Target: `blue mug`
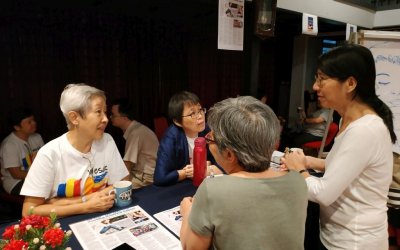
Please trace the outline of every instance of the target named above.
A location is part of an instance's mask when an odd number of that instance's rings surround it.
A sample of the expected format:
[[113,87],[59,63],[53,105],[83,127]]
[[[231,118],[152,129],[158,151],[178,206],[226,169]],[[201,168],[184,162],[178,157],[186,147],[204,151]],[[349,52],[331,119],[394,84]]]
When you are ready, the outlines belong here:
[[129,206],[131,204],[132,200],[132,182],[130,181],[117,181],[117,182],[113,184],[113,189],[108,193],[114,193],[115,195],[115,202],[116,206],[121,207]]

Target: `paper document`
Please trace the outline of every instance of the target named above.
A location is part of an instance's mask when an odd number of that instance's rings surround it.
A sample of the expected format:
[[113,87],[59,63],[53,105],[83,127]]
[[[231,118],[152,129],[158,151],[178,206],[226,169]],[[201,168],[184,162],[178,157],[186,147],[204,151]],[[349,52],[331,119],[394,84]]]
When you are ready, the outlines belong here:
[[154,217],[170,230],[176,235],[180,238],[180,230],[182,223],[182,217],[180,211],[180,206],[179,206],[154,214]]
[[135,206],[125,209],[104,215],[91,219],[71,224],[70,227],[77,238],[83,249],[90,249],[103,250],[115,248],[123,243],[126,243],[135,249],[139,250],[167,249],[181,249],[181,245],[179,240],[139,206]]

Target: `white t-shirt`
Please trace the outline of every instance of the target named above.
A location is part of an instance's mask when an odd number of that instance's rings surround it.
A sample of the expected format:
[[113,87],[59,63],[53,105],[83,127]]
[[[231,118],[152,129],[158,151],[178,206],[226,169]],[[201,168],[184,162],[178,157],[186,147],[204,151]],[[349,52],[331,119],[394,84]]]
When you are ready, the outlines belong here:
[[9,194],[13,188],[22,180],[18,179],[14,179],[8,170],[5,169],[15,167],[21,167],[21,170],[28,171],[32,163],[33,154],[37,152],[44,144],[42,137],[36,133],[29,136],[28,141],[23,140],[18,137],[12,132],[11,134],[6,137],[3,141],[1,145],[0,152],[1,170],[3,187]]
[[128,172],[116,146],[114,141],[110,135],[105,133],[101,139],[93,142],[90,152],[85,154],[80,152],[73,147],[68,140],[65,134],[51,141],[41,148],[36,157],[26,178],[20,194],[23,195],[37,197],[42,197],[46,199],[56,197],[74,197],[89,194],[103,188],[108,184],[111,184],[122,179],[128,175]]
[[384,250],[388,249],[387,212],[387,201],[388,191],[392,178],[393,159],[392,150],[392,145],[389,132],[381,118],[375,115],[366,115],[351,123],[341,134],[335,138],[335,142],[325,161],[325,172],[323,178],[310,177],[306,178],[309,199],[320,204],[321,240],[327,249],[343,249]]
[[194,163],[193,162],[193,155],[194,145],[195,139],[198,137],[194,138],[191,138],[186,136],[188,143],[188,148],[189,156],[190,164]]

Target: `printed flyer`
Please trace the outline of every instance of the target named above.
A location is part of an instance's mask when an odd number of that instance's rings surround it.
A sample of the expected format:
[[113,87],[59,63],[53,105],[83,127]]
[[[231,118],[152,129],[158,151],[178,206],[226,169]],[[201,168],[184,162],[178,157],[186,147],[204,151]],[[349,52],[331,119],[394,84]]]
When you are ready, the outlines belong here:
[[135,206],[91,219],[71,224],[70,227],[77,238],[83,249],[94,249],[98,250],[107,249],[111,249],[125,243],[137,250],[169,249],[173,250],[182,248],[179,240],[139,206]]

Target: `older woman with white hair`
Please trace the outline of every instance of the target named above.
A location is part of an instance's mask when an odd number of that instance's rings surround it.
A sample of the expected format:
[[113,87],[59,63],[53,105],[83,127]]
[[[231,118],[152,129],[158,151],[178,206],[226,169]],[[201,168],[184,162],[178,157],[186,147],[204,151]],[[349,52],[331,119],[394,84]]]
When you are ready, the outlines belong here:
[[108,124],[106,100],[104,92],[96,88],[83,84],[68,84],[61,95],[60,108],[66,120],[69,131],[42,147],[30,169],[20,194],[26,196],[22,212],[24,216],[32,212],[41,215],[49,215],[51,211],[55,210],[58,216],[62,216],[105,211],[111,208],[114,202],[114,194],[109,194],[110,187],[106,186],[122,179],[127,179],[129,174],[119,153],[115,143],[110,135],[103,132]]
[[193,198],[189,197],[183,199],[181,203],[181,212],[183,219],[180,234],[181,243],[184,249],[240,249],[303,249],[307,203],[307,191],[306,184],[301,175],[294,171],[283,171],[279,168],[270,168],[270,158],[279,139],[280,126],[277,117],[269,107],[253,97],[244,96],[224,100],[214,105],[209,112],[208,121],[211,131],[206,137],[211,152],[217,162],[228,174],[220,177],[208,178],[203,181]]

